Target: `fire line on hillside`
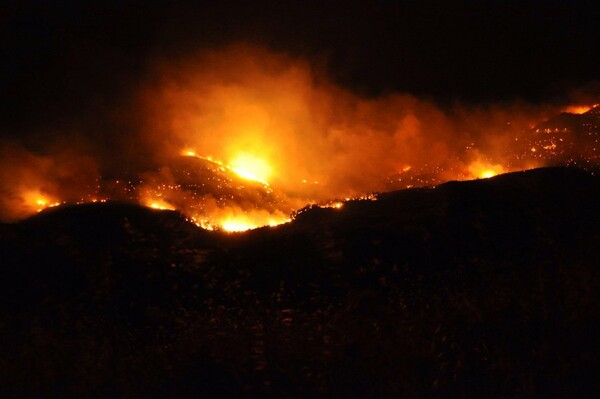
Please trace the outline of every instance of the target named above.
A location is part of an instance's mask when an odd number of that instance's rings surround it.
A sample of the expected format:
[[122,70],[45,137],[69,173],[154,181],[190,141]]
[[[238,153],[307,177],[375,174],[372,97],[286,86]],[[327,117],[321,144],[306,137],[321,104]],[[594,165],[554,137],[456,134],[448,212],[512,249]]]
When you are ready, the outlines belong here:
[[[0,221],[17,221],[49,207],[89,202],[120,201],[139,204],[155,209],[176,210],[204,229],[239,231],[289,222],[296,211],[312,204],[340,208],[346,200],[376,198],[371,194],[416,187],[435,186],[446,181],[488,178],[499,174],[549,165],[570,165],[591,169],[600,166],[600,106],[596,104],[571,104],[554,117],[516,105],[504,108],[443,110],[433,104],[406,94],[395,94],[373,99],[365,99],[336,85],[320,75],[305,62],[283,55],[241,46],[195,58],[176,66],[161,66],[139,91],[135,113],[142,116],[139,136],[133,135],[122,150],[121,169],[104,175],[102,159],[68,147],[41,155],[16,147],[2,148],[4,163],[0,169],[1,196]],[[139,153],[144,162],[138,167],[133,159]]]

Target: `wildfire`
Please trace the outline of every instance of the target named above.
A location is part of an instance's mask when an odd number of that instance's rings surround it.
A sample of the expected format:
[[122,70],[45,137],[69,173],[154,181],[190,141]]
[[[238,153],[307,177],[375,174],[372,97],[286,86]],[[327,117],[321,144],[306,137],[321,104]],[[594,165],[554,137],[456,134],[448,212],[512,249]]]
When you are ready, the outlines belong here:
[[469,178],[477,178],[481,179],[490,178],[499,174],[506,172],[503,166],[499,164],[492,164],[487,162],[477,161],[471,164],[468,168]]
[[225,231],[234,232],[244,231],[257,227],[250,223],[245,220],[233,219],[229,220],[226,220],[222,222],[222,227]]
[[251,154],[243,153],[240,154],[232,160],[230,164],[227,164],[210,156],[204,156],[198,155],[194,150],[186,149],[181,152],[181,155],[201,159],[212,163],[219,166],[223,170],[228,170],[247,180],[258,182],[266,186],[270,186],[267,180],[272,174],[272,169],[266,161]]
[[[230,178],[213,175],[206,176],[185,185],[172,181],[170,175],[157,174],[148,181],[133,187],[129,198],[147,207],[160,210],[177,210],[186,216],[189,221],[206,230],[220,230],[228,232],[240,232],[264,226],[276,226],[290,221],[291,210],[283,211],[286,207],[276,202],[274,198],[268,197],[273,191],[266,180],[272,172],[271,166],[263,159],[248,153],[240,153],[228,164],[211,156],[200,155],[194,148],[185,148],[180,152],[180,156],[197,158],[209,162],[214,171],[229,172],[247,180],[258,182],[263,186],[265,197],[254,197],[246,204],[243,199],[237,199],[231,191]],[[216,188],[226,190],[223,194],[219,195],[215,192],[206,192],[205,184],[210,187],[211,183]],[[261,198],[266,203],[257,203],[251,207],[251,201]],[[189,178],[191,170],[183,173]],[[238,186],[233,189],[243,189],[245,186]],[[209,183],[204,179],[214,179]]]
[[22,197],[24,202],[25,206],[29,209],[36,212],[40,212],[46,208],[58,206],[62,204],[62,202],[55,198],[47,194],[42,193],[38,190],[32,190],[24,193]]
[[242,153],[237,156],[231,163],[230,169],[244,179],[256,181],[268,186],[268,182],[266,181],[270,176],[272,172],[271,168],[267,162],[250,154]]
[[146,206],[147,206],[154,209],[165,210],[174,210],[175,208],[174,206],[165,201],[158,199],[156,200],[151,200],[148,202],[146,202]]
[[[201,228],[224,231],[240,231],[288,222],[294,211],[310,205],[343,209],[358,199],[377,199],[360,197],[364,193],[437,185],[447,180],[488,178],[511,170],[565,161],[575,163],[579,145],[554,127],[541,135],[531,130],[547,111],[546,106],[534,110],[520,105],[504,107],[462,107],[456,112],[405,93],[393,93],[379,97],[363,97],[330,80],[306,60],[245,45],[205,51],[175,64],[151,68],[138,96],[134,96],[135,140],[139,140],[140,151],[127,139],[127,148],[104,148],[98,154],[114,151],[115,158],[106,163],[87,151],[44,151],[42,155],[12,146],[0,146],[0,221],[20,219],[65,201],[76,203],[112,200],[139,204],[155,209],[177,210]],[[598,163],[597,137],[599,130],[592,118],[583,118],[582,130],[593,154],[584,160],[592,166]],[[594,107],[573,104],[562,111],[577,114],[587,112]],[[102,170],[110,170],[110,176],[99,176]]]
[[153,190],[148,187],[144,187],[143,189],[139,189],[139,203],[145,206],[153,209],[162,210],[175,210],[178,208],[163,197],[163,192],[158,190]]
[[259,212],[250,212],[243,214],[235,214],[226,216],[218,221],[216,226],[212,226],[212,229],[219,228],[227,232],[240,232],[258,228],[260,227],[267,226],[274,227],[292,221],[289,217],[281,215],[265,215]]
[[339,209],[343,208],[344,204],[344,202],[340,201],[332,201],[334,202],[330,202],[318,205],[322,208],[330,208]]
[[562,110],[564,111],[563,112],[574,114],[582,114],[588,112],[591,108],[592,110],[593,106],[583,105],[571,105]]
[[490,178],[497,175],[498,173],[493,170],[489,169],[485,169],[480,175],[481,178]]

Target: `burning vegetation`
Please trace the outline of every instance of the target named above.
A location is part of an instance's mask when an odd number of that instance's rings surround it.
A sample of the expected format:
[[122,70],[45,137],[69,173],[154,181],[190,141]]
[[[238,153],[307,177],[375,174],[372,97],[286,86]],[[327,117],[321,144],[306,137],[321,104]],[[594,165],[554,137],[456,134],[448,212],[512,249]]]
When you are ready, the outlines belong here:
[[[158,62],[135,93],[121,125],[130,127],[127,135],[98,152],[85,143],[85,131],[75,135],[81,138],[36,148],[6,143],[2,144],[1,197],[0,220],[13,222],[52,206],[99,201],[121,201],[137,203],[151,208],[177,210],[202,228],[238,231],[284,223],[306,205],[316,205],[339,208],[349,199],[376,199],[368,193],[437,185],[444,181],[486,178],[507,172],[540,166],[565,164],[596,168],[599,159],[600,113],[598,105],[573,105],[561,108],[521,104],[499,107],[457,107],[445,109],[407,94],[393,94],[367,99],[336,85],[307,61],[249,46],[234,46],[167,63]],[[562,115],[547,118],[562,109]]]

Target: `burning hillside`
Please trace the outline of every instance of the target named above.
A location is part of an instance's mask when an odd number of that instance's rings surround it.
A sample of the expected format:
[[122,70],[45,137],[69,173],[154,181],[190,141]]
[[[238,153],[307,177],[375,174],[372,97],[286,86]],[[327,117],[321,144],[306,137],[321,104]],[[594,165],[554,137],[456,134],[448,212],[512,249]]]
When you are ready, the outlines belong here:
[[598,165],[598,106],[572,106],[558,119],[547,118],[557,112],[556,107],[538,106],[517,103],[503,106],[442,108],[428,101],[404,93],[366,99],[333,83],[313,65],[302,59],[249,46],[232,46],[220,50],[208,51],[175,61],[156,63],[116,118],[127,133],[102,144],[88,142],[85,131],[72,133],[50,143],[3,143],[0,181],[2,190],[0,219],[7,222],[22,219],[53,205],[102,201],[127,201],[154,208],[178,210],[200,226],[210,229],[241,230],[287,222],[295,210],[311,204],[334,204],[341,199],[362,198],[370,193],[422,186],[434,186],[446,181],[474,179],[550,164]]
[[201,157],[187,150],[179,156],[174,158],[165,166],[156,171],[148,171],[142,174],[135,183],[128,181],[127,187],[118,194],[114,192],[105,194],[110,198],[120,197],[123,201],[134,202],[157,209],[170,209],[180,211],[195,223],[207,229],[221,228],[228,231],[237,231],[267,225],[275,225],[288,221],[293,208],[283,194],[275,192],[265,181],[260,181],[241,170],[213,159]]

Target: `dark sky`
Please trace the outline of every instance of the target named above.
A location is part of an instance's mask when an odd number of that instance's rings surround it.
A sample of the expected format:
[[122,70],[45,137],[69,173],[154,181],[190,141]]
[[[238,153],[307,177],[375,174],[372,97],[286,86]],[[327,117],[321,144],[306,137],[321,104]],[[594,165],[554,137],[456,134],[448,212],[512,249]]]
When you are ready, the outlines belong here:
[[237,41],[253,43],[318,61],[338,83],[364,95],[377,95],[394,91],[407,92],[442,102],[458,100],[471,103],[522,100],[540,102],[563,101],[572,89],[600,80],[600,2],[451,1],[383,2],[301,1],[181,2],[105,1],[4,2],[0,9],[1,88],[4,105],[0,114],[0,129],[5,134],[39,126],[68,124],[69,119],[90,118],[95,109],[107,109],[125,101],[142,78],[150,62],[158,58],[176,58],[206,47],[215,47]]

